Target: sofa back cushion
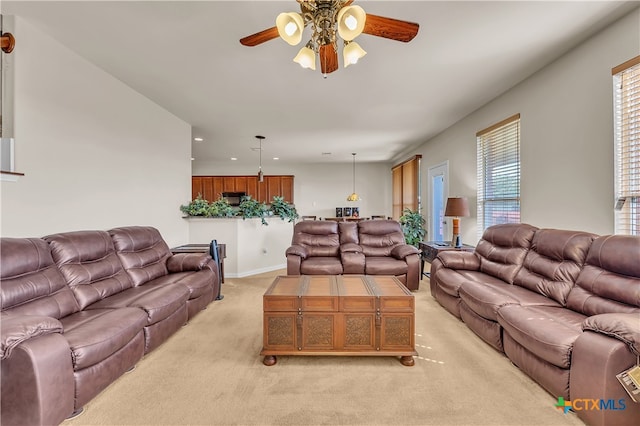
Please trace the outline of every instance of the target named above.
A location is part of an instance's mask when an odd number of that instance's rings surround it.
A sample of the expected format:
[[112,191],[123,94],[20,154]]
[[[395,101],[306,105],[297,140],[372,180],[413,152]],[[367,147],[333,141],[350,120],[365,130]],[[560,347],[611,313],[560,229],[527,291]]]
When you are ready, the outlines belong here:
[[369,221],[363,221],[358,223],[358,233],[359,243],[362,247],[365,256],[374,256],[383,257],[390,256],[391,252],[394,247],[405,243],[405,238],[401,226],[397,221],[391,220],[371,220]]
[[541,229],[536,231],[530,248],[525,257],[522,267],[518,272],[514,280],[514,284],[543,295],[565,306],[566,299],[578,276],[585,261],[590,246],[597,235],[583,232],[549,229]]
[[60,319],[80,310],[77,300],[53,260],[49,246],[44,240],[36,238],[1,238],[0,243],[0,307],[3,313],[12,313],[26,315],[41,315]]
[[133,226],[127,227],[115,228],[109,231],[115,247],[116,252],[126,271],[133,282],[134,286],[138,286],[154,279],[168,274],[166,263],[168,258],[172,256],[171,252],[168,246],[157,229],[152,227]]
[[567,307],[588,316],[606,313],[640,312],[640,236],[609,235],[600,237],[594,240],[587,255],[586,262],[567,298]]
[[81,308],[82,309],[107,297],[132,287],[132,283],[123,268],[115,252],[114,246],[109,235],[106,231],[77,231],[50,235],[44,238],[50,244],[52,256],[67,283],[75,295]]
[[512,284],[517,273],[520,269],[532,241],[537,228],[527,224],[502,224],[492,226],[486,229],[476,247],[475,252],[480,258],[480,271],[498,278],[508,283]]
[[300,245],[306,248],[308,257],[339,257],[340,239],[338,231],[338,223],[334,221],[300,221],[294,227],[294,231],[292,239],[292,245]]
[[340,244],[346,244],[350,243],[359,244],[358,229],[358,224],[355,222],[339,222],[339,228]]

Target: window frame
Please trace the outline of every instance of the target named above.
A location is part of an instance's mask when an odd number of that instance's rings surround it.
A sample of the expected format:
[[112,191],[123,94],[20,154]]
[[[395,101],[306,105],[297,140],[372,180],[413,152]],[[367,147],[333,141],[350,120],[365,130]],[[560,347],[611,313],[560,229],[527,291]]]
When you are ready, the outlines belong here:
[[614,218],[614,233],[628,235],[640,235],[640,55],[612,68],[613,90],[614,144],[614,191],[615,195]]
[[[503,120],[476,133],[477,151],[477,223],[478,237],[480,238],[487,227],[502,223],[520,223],[521,219],[521,168],[520,147],[521,143],[520,128],[520,114],[518,113]],[[494,179],[496,183],[490,184],[488,173],[492,173],[494,178],[497,173],[502,173],[504,179],[511,179],[516,178],[515,188],[509,188],[505,196],[495,196],[499,191],[501,184],[504,185],[504,180]],[[487,221],[487,214],[489,210],[503,214],[500,220]],[[509,161],[515,158],[516,162],[514,166],[509,163],[499,165],[499,158]],[[497,209],[487,209],[488,204],[498,205]],[[487,195],[488,192],[494,194],[490,199]],[[504,171],[497,170],[502,166]]]

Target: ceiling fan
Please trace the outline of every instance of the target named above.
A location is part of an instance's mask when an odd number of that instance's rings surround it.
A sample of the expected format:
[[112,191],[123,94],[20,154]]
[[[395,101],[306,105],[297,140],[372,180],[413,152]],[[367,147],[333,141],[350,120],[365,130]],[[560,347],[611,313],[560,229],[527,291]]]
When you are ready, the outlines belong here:
[[240,39],[240,44],[247,46],[256,46],[272,39],[279,37],[291,45],[297,45],[301,41],[304,28],[310,26],[312,31],[311,38],[293,60],[305,68],[315,69],[316,54],[320,58],[321,71],[325,76],[338,69],[338,35],[343,41],[343,58],[345,67],[355,63],[367,53],[353,39],[362,33],[404,42],[410,42],[418,33],[419,24],[365,13],[361,7],[352,5],[354,0],[317,0],[313,1],[297,0],[301,8],[301,13],[291,12],[278,14],[275,26]]

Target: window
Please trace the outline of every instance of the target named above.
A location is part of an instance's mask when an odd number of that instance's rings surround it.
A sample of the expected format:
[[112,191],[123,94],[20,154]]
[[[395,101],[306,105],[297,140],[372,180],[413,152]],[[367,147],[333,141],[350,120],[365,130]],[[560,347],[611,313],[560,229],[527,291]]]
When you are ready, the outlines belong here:
[[393,218],[397,220],[402,216],[404,209],[407,208],[413,211],[421,212],[421,207],[420,194],[421,190],[420,185],[420,175],[421,155],[416,155],[408,160],[392,168],[392,177],[393,185],[392,189],[393,205]]
[[498,224],[520,222],[520,115],[516,114],[486,129],[480,131],[476,134],[477,142],[478,233],[479,238],[487,227]]
[[615,234],[640,235],[640,56],[613,68],[614,90],[615,189]]

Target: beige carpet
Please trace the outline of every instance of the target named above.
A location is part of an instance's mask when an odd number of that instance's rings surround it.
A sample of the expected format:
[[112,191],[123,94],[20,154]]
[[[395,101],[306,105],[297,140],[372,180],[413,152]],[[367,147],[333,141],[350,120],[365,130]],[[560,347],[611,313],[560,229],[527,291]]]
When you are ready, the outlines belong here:
[[574,414],[564,414],[554,407],[555,399],[522,373],[504,356],[491,348],[435,302],[430,295],[428,279],[424,279],[416,293],[416,348],[419,353],[414,367],[405,367],[394,357],[279,357],[276,366],[265,367],[259,354],[262,344],[262,295],[277,274],[284,270],[242,279],[228,279],[223,286],[224,300],[212,304],[159,348],[144,358],[132,372],[126,374],[86,405],[84,413],[63,425],[187,424],[194,425],[357,425],[582,425]]

